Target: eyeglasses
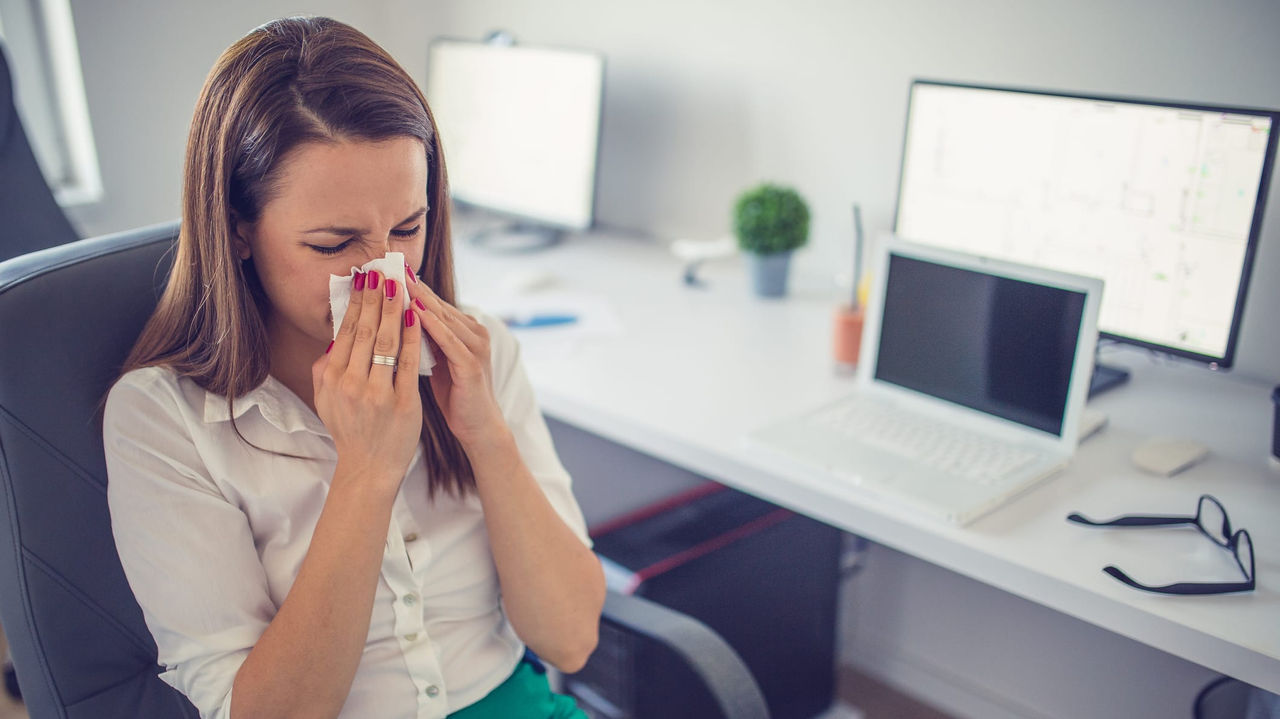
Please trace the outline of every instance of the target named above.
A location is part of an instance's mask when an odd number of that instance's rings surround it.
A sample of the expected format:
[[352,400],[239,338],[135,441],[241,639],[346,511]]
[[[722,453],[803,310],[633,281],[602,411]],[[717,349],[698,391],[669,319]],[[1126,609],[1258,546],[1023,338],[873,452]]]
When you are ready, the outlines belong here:
[[1117,567],[1110,565],[1102,570],[1124,584],[1138,589],[1156,593],[1178,595],[1196,595],[1219,594],[1252,591],[1256,585],[1255,564],[1252,540],[1246,529],[1233,531],[1225,509],[1217,499],[1209,495],[1200,495],[1195,516],[1150,516],[1128,515],[1105,521],[1095,521],[1076,513],[1069,514],[1067,520],[1089,526],[1138,528],[1192,525],[1216,544],[1231,551],[1246,580],[1242,582],[1212,583],[1183,582],[1160,586],[1145,585],[1134,580]]

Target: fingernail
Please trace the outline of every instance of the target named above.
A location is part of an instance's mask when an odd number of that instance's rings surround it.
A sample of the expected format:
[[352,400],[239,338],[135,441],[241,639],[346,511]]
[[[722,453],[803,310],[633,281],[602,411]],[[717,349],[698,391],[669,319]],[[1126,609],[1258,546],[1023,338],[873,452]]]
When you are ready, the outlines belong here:
[[415,284],[419,281],[411,267],[406,263],[405,266],[406,272],[406,276],[409,280],[411,282]]
[[404,314],[404,322],[406,328],[412,327],[416,321],[416,317],[415,313],[411,310],[406,310]]
[[397,282],[392,279],[387,279],[385,283],[385,291],[386,297],[388,300],[395,298],[397,290]]
[[353,291],[361,291],[364,289],[366,278],[365,273],[359,272],[355,274],[353,281]]
[[325,354],[328,354],[331,350],[334,344],[334,341],[331,341],[325,351]]
[[418,299],[414,299],[414,305],[420,310],[425,311],[426,309],[425,305]]
[[379,273],[375,270],[368,273],[366,285],[368,289],[377,289],[379,284]]

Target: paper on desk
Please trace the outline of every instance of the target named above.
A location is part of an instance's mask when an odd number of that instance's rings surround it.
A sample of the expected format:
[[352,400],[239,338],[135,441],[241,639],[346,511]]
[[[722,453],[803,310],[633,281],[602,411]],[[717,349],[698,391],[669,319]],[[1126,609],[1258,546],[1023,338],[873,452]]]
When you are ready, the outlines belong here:
[[623,326],[611,303],[603,296],[577,292],[544,290],[535,292],[516,294],[495,294],[468,298],[467,302],[501,318],[524,320],[536,317],[575,317],[575,322],[534,327],[512,327],[512,331],[519,340],[526,355],[543,354],[561,354],[570,352],[582,341],[594,338],[619,336],[623,333]]

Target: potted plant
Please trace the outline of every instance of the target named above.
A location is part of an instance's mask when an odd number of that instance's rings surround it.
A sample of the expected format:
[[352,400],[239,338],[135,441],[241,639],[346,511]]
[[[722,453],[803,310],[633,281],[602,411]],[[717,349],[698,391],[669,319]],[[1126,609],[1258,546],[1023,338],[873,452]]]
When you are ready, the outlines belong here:
[[804,245],[808,238],[810,215],[807,205],[797,192],[791,188],[765,183],[743,192],[735,202],[733,224],[739,247],[749,255],[756,294],[765,297],[783,297],[787,291],[787,282],[792,251]]

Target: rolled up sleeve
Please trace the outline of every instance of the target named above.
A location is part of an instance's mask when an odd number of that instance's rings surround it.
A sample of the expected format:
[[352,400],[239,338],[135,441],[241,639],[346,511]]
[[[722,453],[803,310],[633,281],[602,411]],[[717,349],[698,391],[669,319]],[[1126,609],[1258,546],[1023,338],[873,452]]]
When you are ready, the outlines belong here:
[[232,685],[238,669],[276,612],[245,513],[226,499],[208,474],[190,430],[191,414],[183,412],[181,399],[171,381],[164,381],[156,368],[127,374],[110,392],[104,416],[104,443],[108,476],[108,499],[114,536],[123,569],[157,645],[159,662],[167,669],[159,677],[185,695],[205,717],[229,717]]

